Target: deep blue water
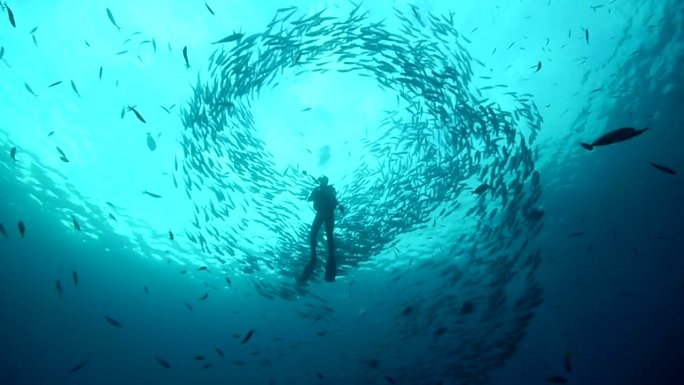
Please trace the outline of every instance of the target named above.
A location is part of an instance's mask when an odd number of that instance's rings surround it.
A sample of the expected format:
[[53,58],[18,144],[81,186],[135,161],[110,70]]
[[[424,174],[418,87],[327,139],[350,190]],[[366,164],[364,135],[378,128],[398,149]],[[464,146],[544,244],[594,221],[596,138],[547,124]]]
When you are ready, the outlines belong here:
[[[545,384],[557,376],[571,384],[679,384],[684,353],[684,191],[681,175],[684,165],[683,75],[684,7],[680,2],[571,2],[526,0],[505,2],[375,2],[356,6],[348,2],[90,2],[9,1],[0,13],[0,223],[6,235],[0,234],[0,384]],[[335,283],[323,280],[327,254],[324,230],[319,231],[317,265],[307,283],[300,280],[309,258],[309,228],[315,214],[307,198],[319,175],[328,175],[347,211],[336,213],[335,243],[338,266]],[[620,127],[650,128],[638,137],[588,151],[580,146]]]

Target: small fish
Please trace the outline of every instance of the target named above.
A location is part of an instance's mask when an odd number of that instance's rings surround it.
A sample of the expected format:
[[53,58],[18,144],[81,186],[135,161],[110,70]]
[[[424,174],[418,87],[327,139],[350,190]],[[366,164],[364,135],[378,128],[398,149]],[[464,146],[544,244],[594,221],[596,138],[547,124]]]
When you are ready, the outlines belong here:
[[72,215],[72,219],[73,223],[75,229],[80,232],[81,230],[80,224],[79,223],[74,215]]
[[74,286],[78,287],[78,274],[76,270],[73,270],[72,273],[72,277],[74,284]]
[[667,173],[673,175],[677,175],[677,172],[674,170],[668,167],[661,165],[656,164],[651,162],[650,164],[655,168],[665,173]]
[[209,5],[205,2],[205,5],[209,12],[213,15],[215,15],[214,11],[213,11]]
[[31,35],[32,41],[33,41],[35,46],[38,46],[36,37],[34,36],[36,35]]
[[148,191],[146,190],[142,193],[149,196],[150,196],[154,198],[161,198],[161,195],[156,194]]
[[60,281],[58,279],[56,282],[56,289],[59,294],[60,297],[64,296],[63,295],[63,289]]
[[27,83],[24,83],[25,87],[26,90],[34,96],[36,97],[38,96]]
[[202,355],[198,355],[194,357],[194,360],[204,360],[205,358],[206,357]]
[[38,27],[37,26],[33,28],[29,33],[29,34],[33,34],[37,31]]
[[77,95],[79,97],[81,97],[73,80],[70,81],[71,85],[71,86],[73,90]]
[[99,79],[101,82],[103,73],[103,68],[102,65],[99,69]]
[[536,67],[536,71],[534,72],[539,72],[542,67],[542,65],[541,61],[538,61],[538,63]]
[[187,46],[185,46],[182,51],[183,55],[186,65],[186,69],[189,69],[190,67],[188,59]]
[[240,343],[243,344],[247,343],[251,338],[254,332],[254,330],[249,330],[247,334]]
[[89,47],[90,47],[90,45],[88,41],[86,41],[88,40],[84,41],[86,46]]
[[46,136],[50,137],[54,135],[55,131],[52,131]]
[[169,231],[169,236],[170,240],[174,240],[174,235],[172,231]]
[[319,379],[324,379],[324,376],[319,372],[316,373],[316,374]]
[[16,161],[16,151],[17,151],[16,147],[12,147],[10,150],[10,157],[15,163]]
[[117,24],[112,13],[109,8],[106,9],[107,15],[112,24],[120,31],[121,29]]
[[237,41],[241,39],[244,35],[245,34],[239,33],[234,33],[222,39],[214,42],[211,44],[229,43],[227,42]]
[[586,43],[589,44],[589,32],[587,28],[585,28],[585,35]]
[[232,288],[232,284],[231,281],[229,277],[225,277],[227,283],[230,289],[231,286]]
[[617,143],[622,142],[635,137],[650,129],[648,127],[641,129],[636,129],[629,127],[625,127],[614,130],[603,135],[596,140],[592,144],[585,143],[581,143],[582,147],[590,151],[597,146],[604,146]]
[[0,225],[0,234],[3,235],[4,238],[8,238],[8,235],[3,225],[2,224],[1,222]]
[[394,378],[387,376],[383,378],[388,382],[392,384],[397,384],[397,382]]
[[201,266],[203,267],[198,268],[198,271],[206,271],[209,269],[205,266]]
[[485,184],[482,184],[479,186],[474,190],[473,189],[473,194],[475,194],[479,195],[483,193],[489,189],[489,185]]
[[25,235],[25,230],[26,230],[24,222],[20,220],[18,223],[18,228],[20,235],[21,238],[23,239]]
[[218,348],[215,347],[214,349],[217,353],[219,355],[222,357],[224,357],[224,354],[222,350]]
[[441,327],[440,327],[432,334],[437,337],[438,337],[444,334],[447,330],[447,328],[443,326]]
[[86,365],[88,361],[86,360],[84,360],[73,367],[69,370],[68,374],[72,374],[81,369]]
[[213,366],[213,364],[211,363],[207,363],[200,368],[202,369],[207,369]]
[[571,355],[572,355],[571,352],[568,351],[564,356],[564,365],[567,372],[572,372]]
[[110,213],[109,216],[110,218],[116,222],[118,222],[114,215]]
[[156,356],[155,357],[156,361],[163,367],[168,369],[169,367],[170,369],[170,364],[165,360]]
[[191,311],[193,311],[193,307],[188,303],[185,300],[184,303],[186,307],[187,308]]
[[59,152],[61,156],[60,158],[63,162],[68,163],[69,161],[64,152],[58,147],[56,147],[57,151]]
[[120,328],[123,326],[119,321],[113,318],[108,316],[104,316],[104,317],[108,323],[115,327]]
[[156,143],[154,139],[148,131],[147,136],[147,145],[150,151],[154,151],[156,148]]
[[58,85],[62,83],[62,81],[57,81],[53,83],[48,86],[48,88],[50,88]]
[[199,300],[206,300],[208,297],[208,293],[205,293],[201,298],[200,296]]
[[149,294],[149,290],[147,285],[145,285],[144,288],[145,293]]
[[117,52],[116,55],[122,55],[128,53],[128,50],[124,50]]
[[561,376],[551,376],[546,379],[548,382],[561,384],[563,383],[567,383],[568,381],[567,379]]
[[464,315],[467,314],[472,313],[474,310],[474,305],[469,301],[465,301],[462,306],[461,311],[460,313]]
[[4,7],[8,12],[8,15],[10,23],[15,29],[16,27],[15,18],[13,13],[10,7],[9,7],[5,2]]
[[301,110],[303,112],[310,111],[311,109],[311,107],[308,107]]
[[569,234],[570,237],[576,237],[581,236],[585,234],[585,232],[574,232]]
[[136,116],[142,123],[146,123],[145,119],[142,116],[137,110],[135,107],[137,106],[128,106],[128,111],[133,111]]
[[152,40],[153,50],[155,53],[157,48],[155,39],[153,38]]
[[0,47],[0,61],[4,55],[4,47]]

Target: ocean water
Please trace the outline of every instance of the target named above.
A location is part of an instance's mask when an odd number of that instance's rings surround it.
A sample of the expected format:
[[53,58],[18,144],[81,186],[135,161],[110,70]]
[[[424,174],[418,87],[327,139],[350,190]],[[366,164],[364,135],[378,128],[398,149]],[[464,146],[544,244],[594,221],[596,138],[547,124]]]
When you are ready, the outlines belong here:
[[[684,170],[683,3],[679,1],[560,1],[556,0],[369,2],[328,1],[19,1],[3,3],[0,21],[0,384],[681,384],[684,352],[684,191],[680,174]],[[310,258],[309,239],[315,212],[308,198],[320,175],[328,176],[345,211],[335,213],[335,282],[324,280],[328,251],[323,228],[316,239],[318,256],[310,277],[302,279]],[[622,127],[648,129],[636,137],[588,150],[581,146]]]

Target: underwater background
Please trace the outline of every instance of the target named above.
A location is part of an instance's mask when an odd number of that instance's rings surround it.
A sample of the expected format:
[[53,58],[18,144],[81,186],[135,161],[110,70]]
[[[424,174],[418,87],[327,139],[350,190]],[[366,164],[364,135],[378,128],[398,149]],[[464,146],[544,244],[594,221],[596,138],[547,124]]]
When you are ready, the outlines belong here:
[[[682,384],[684,355],[684,189],[679,171],[684,170],[683,3],[679,1],[561,1],[555,0],[461,1],[128,1],[3,1],[0,20],[0,384]],[[338,267],[335,283],[322,279],[327,254],[324,231],[319,232],[317,265],[309,281],[300,278],[309,258],[309,229],[315,213],[307,198],[321,175],[328,176],[347,212],[336,214],[335,242]],[[581,146],[621,127],[650,128],[638,136],[589,151]]]

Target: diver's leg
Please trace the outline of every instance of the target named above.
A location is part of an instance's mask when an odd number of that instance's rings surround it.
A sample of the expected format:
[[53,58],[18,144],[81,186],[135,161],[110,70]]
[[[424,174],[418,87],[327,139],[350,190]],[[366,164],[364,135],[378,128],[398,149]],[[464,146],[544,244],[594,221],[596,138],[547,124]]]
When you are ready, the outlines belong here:
[[320,228],[323,223],[324,219],[321,214],[317,213],[315,217],[311,229],[310,236],[311,259],[313,262],[316,258],[317,252],[316,253],[318,234]]
[[328,257],[326,265],[325,278],[326,281],[332,282],[335,280],[336,272],[336,262],[334,244],[334,238],[333,234],[334,226],[334,214],[331,214],[325,218],[326,235],[328,246]]

